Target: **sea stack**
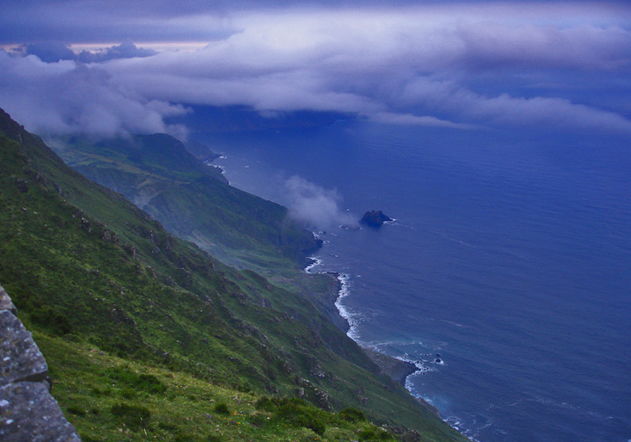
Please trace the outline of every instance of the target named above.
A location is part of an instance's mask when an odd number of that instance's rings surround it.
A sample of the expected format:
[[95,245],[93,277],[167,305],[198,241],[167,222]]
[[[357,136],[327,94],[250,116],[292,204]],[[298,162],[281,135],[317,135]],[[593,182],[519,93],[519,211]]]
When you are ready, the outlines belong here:
[[380,210],[373,210],[365,213],[358,223],[369,226],[378,228],[382,226],[386,222],[394,220],[386,215]]

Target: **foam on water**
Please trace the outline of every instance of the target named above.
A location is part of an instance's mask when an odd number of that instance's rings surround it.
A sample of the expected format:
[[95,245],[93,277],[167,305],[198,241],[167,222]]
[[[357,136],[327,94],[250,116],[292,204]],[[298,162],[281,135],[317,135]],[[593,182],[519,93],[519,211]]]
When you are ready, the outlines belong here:
[[[342,300],[350,295],[350,289],[351,283],[349,275],[344,273],[334,273],[340,285],[337,298],[334,304],[338,311],[340,316],[346,321],[349,327],[347,334],[350,338],[360,343],[357,328],[360,321],[360,314],[352,313],[342,302]],[[317,273],[314,269],[323,265],[323,261],[321,258],[311,257],[309,259],[313,260],[313,263],[307,266],[304,270],[305,272],[310,274]],[[324,272],[328,274],[332,272]]]
[[307,258],[313,261],[313,262],[306,267],[305,267],[304,271],[309,274],[318,273],[313,271],[313,269],[318,267],[322,264],[322,260],[320,258],[312,257]]
[[335,302],[335,305],[338,310],[341,317],[346,320],[349,326],[349,329],[346,334],[352,339],[360,344],[365,345],[361,342],[358,327],[361,321],[361,315],[350,311],[344,304],[343,300],[350,295],[351,280],[349,275],[342,273],[338,275],[338,280],[340,283],[340,287],[339,294]]

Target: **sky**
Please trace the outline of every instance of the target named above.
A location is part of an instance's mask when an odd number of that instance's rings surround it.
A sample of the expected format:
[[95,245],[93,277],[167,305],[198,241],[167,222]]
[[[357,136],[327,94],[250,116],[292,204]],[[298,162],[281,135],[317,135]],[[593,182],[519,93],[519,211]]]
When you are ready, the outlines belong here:
[[269,119],[300,111],[330,112],[383,124],[443,127],[458,130],[493,130],[499,128],[631,135],[631,5],[624,2],[590,1],[561,2],[491,1],[458,2],[452,1],[267,1],[75,0],[0,0],[0,99],[0,106],[29,130],[44,135],[80,133],[102,136],[163,132],[185,139],[188,129],[173,118],[189,115],[201,106],[244,106]]

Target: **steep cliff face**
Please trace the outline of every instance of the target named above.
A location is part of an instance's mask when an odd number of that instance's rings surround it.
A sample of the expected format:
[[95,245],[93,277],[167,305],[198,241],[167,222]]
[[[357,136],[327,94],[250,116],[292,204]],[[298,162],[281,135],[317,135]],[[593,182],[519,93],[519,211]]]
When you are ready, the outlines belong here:
[[0,285],[0,358],[0,440],[5,442],[32,441],[52,441],[67,442],[81,441],[73,426],[66,420],[57,402],[50,393],[51,384],[48,375],[48,366],[42,354],[23,324],[17,317],[17,311],[5,290]]

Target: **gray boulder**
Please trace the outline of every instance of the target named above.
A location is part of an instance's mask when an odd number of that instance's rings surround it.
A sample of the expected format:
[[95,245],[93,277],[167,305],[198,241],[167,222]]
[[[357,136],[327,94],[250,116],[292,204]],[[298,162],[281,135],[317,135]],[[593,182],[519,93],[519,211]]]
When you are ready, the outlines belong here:
[[50,394],[50,382],[47,364],[31,335],[17,317],[17,311],[6,291],[0,285],[0,441],[5,442],[63,442],[81,442],[74,427],[65,418],[57,402]]

